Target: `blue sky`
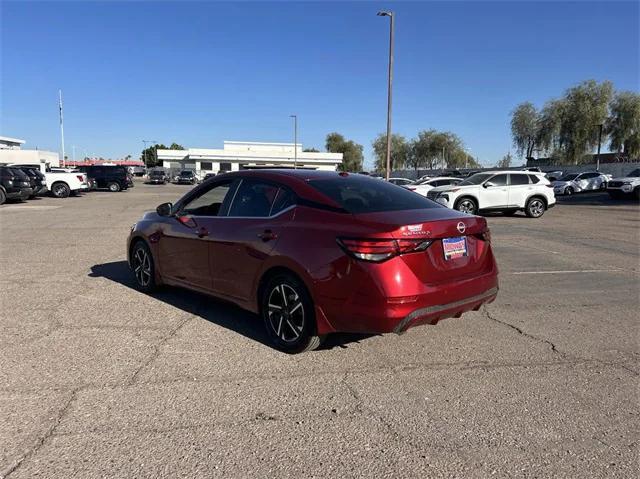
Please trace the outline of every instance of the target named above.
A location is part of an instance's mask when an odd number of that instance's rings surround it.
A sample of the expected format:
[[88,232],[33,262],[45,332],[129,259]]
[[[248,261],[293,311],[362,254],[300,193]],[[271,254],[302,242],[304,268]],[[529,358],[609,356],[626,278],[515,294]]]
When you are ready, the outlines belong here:
[[28,147],[60,151],[56,92],[61,88],[64,94],[66,150],[76,144],[76,155],[93,154],[109,157],[138,156],[145,138],[167,143],[175,141],[187,147],[221,147],[223,140],[292,141],[292,113],[299,114],[300,142],[323,150],[325,134],[335,130],[364,145],[366,160],[371,163],[371,140],[385,130],[388,20],[374,15],[379,8],[392,8],[396,13],[393,131],[412,138],[418,130],[432,128],[452,131],[460,135],[472,154],[489,166],[510,150],[509,115],[514,106],[527,99],[539,105],[583,79],[612,80],[617,89],[639,90],[639,2],[351,2],[234,2],[2,2],[2,93],[0,134],[26,139]]

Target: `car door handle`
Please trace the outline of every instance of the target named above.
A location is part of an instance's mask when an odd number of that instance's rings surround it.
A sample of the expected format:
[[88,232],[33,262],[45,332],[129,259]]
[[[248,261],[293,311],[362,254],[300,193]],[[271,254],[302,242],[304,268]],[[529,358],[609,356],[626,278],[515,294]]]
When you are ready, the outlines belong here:
[[259,233],[257,236],[265,242],[272,240],[277,238],[277,235],[270,230],[266,230],[262,233]]
[[207,229],[203,227],[201,227],[196,230],[196,233],[199,238],[201,238],[205,237],[209,235],[209,233]]

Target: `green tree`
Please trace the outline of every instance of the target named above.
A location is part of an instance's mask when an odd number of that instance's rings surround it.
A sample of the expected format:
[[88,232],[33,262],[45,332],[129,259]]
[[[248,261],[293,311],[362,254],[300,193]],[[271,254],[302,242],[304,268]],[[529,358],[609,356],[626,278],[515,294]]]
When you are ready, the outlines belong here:
[[564,107],[560,114],[560,128],[558,142],[559,151],[566,164],[578,164],[588,152],[593,150],[598,141],[598,125],[604,123],[608,115],[608,106],[612,99],[613,89],[611,82],[606,81],[599,84],[594,80],[589,80],[567,90],[562,103]]
[[351,140],[346,140],[343,135],[336,132],[332,132],[327,135],[325,143],[326,151],[334,153],[343,153],[343,161],[338,167],[339,171],[357,172],[362,170],[363,166],[363,146]]
[[507,153],[507,154],[503,156],[503,157],[496,165],[497,168],[505,169],[510,167],[512,162],[512,157],[511,153]]
[[[411,147],[403,135],[396,134],[392,134],[391,139],[391,172],[395,169],[400,169],[407,165],[411,154]],[[386,171],[386,165],[387,138],[386,134],[379,134],[372,144],[375,157],[375,167],[377,171]]]
[[511,131],[514,145],[519,156],[523,156],[527,159],[532,158],[535,146],[538,142],[540,134],[540,116],[534,105],[529,102],[524,102],[517,106],[512,112],[511,127]]
[[303,152],[318,152],[320,151],[315,148],[311,147],[312,148],[307,148],[303,149]]
[[618,153],[623,152],[631,159],[637,158],[640,154],[640,94],[629,91],[624,91],[616,94],[610,105],[611,114],[605,124],[605,130],[610,140],[609,149]]
[[147,148],[142,151],[141,155],[140,160],[144,162],[147,167],[156,167],[159,163],[157,155],[157,150],[160,149],[181,150],[185,150],[184,147],[174,142],[168,147],[163,144],[156,144]]
[[476,165],[475,161],[465,150],[463,141],[455,134],[451,132],[440,132],[433,129],[420,131],[415,139],[410,142],[410,154],[407,165],[417,170],[421,167],[429,169],[436,169],[439,167],[445,167],[456,168]]

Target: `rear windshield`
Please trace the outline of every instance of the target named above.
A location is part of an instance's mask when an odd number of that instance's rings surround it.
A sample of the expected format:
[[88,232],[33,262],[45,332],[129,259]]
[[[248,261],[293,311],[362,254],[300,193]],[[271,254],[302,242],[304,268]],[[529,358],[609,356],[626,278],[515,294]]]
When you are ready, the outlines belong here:
[[626,176],[629,177],[640,177],[640,169],[637,169],[632,171]]
[[316,189],[333,200],[350,213],[355,214],[391,211],[420,209],[441,207],[436,203],[411,191],[384,181],[374,179],[361,175],[349,175],[351,176],[326,179],[310,180],[309,184]]

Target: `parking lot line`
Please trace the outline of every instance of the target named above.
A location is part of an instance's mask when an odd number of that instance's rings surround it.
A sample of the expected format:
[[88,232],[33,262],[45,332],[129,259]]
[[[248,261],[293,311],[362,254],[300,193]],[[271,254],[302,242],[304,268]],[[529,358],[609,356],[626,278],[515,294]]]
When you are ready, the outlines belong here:
[[510,272],[506,274],[518,275],[541,274],[564,274],[587,273],[612,272],[620,272],[625,271],[620,269],[593,269],[589,270],[566,270],[544,271],[532,271]]

